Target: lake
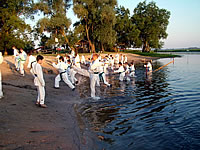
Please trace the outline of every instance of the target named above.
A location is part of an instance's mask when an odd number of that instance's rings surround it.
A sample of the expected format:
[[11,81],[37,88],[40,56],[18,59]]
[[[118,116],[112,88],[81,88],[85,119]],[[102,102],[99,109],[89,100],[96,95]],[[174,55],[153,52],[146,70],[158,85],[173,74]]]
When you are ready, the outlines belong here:
[[[79,105],[78,110],[80,114],[85,121],[89,129],[99,137],[98,144],[98,149],[115,150],[150,150],[154,149],[159,150],[168,149],[166,150],[187,149],[200,149],[200,54],[189,54],[185,53],[181,58],[175,58],[174,64],[171,64],[161,70],[146,76],[144,66],[136,66],[136,76],[131,82],[119,82],[117,76],[115,75],[108,76],[108,81],[114,85],[110,88],[101,85],[101,88],[97,88],[97,92],[101,97],[101,99],[97,101],[88,98],[90,91],[88,83],[87,84],[82,84],[79,88],[83,102]],[[153,62],[153,70],[154,70],[172,61],[171,57],[166,59],[160,59]],[[88,79],[83,78],[84,83],[88,82]]]

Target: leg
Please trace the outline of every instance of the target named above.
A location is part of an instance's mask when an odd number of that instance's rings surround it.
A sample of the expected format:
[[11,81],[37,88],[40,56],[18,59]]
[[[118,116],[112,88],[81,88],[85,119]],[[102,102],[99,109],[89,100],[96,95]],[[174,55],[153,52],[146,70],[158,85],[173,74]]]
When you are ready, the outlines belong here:
[[63,73],[62,76],[64,82],[72,89],[74,89],[76,87],[69,81],[67,73]]
[[91,93],[91,97],[95,97],[95,86],[96,82],[95,79],[94,74],[91,74],[90,77],[90,85]]
[[123,81],[125,76],[125,72],[121,73],[120,72],[119,80],[122,81]]
[[106,77],[104,73],[103,72],[102,76],[104,84],[107,84],[105,85],[110,86],[110,84],[106,81]]
[[20,61],[20,71],[21,75],[25,76],[24,75],[24,62]]
[[59,88],[59,83],[61,79],[60,76],[60,74],[58,74],[55,79],[55,87],[58,88]]
[[39,91],[40,97],[40,104],[43,105],[45,100],[45,88],[43,86],[39,86],[39,89],[40,93]]

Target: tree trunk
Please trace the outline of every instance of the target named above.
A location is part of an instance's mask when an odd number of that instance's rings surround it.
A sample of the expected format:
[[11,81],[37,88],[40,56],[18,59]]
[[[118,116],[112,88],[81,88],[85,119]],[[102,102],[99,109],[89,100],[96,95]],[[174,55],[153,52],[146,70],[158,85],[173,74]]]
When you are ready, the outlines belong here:
[[148,42],[146,40],[145,43],[144,42],[142,52],[150,52],[150,48]]
[[85,26],[87,38],[89,43],[89,48],[90,46],[91,50],[92,53],[96,53],[95,48],[94,42],[93,44],[89,37],[89,28],[88,30],[87,25]]
[[105,50],[103,44],[101,42],[101,49],[104,54],[104,52]]

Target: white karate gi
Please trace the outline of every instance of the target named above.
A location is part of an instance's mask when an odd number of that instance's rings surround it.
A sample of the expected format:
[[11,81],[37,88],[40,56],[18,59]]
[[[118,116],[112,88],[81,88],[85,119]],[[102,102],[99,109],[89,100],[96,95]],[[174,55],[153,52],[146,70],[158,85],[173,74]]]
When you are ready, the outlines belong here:
[[59,74],[56,76],[55,81],[55,87],[58,88],[59,88],[59,83],[61,80],[61,75],[63,80],[71,89],[74,89],[75,88],[73,84],[72,84],[68,78],[67,72],[66,71],[68,67],[68,65],[63,62],[60,62],[56,65],[57,64],[53,63],[53,68],[54,66],[57,70],[58,68]]
[[115,63],[118,64],[119,62],[119,54],[116,54],[115,57]]
[[81,63],[84,64],[86,64],[85,58],[83,54],[81,58]]
[[31,63],[32,63],[37,60],[36,59],[33,55],[32,55],[29,56],[29,61],[27,67],[30,68],[31,68]]
[[91,63],[89,68],[90,76],[90,81],[91,95],[92,98],[97,98],[98,100],[98,97],[95,97],[95,86],[99,79],[99,76],[98,67],[101,65],[98,59],[97,59]]
[[45,98],[45,87],[44,89],[45,85],[45,81],[44,81],[42,68],[40,64],[36,62],[35,61],[32,65],[32,69],[29,71],[32,73],[34,77],[34,83],[37,88],[38,93],[37,102],[38,103],[42,105],[44,104]]
[[123,65],[124,61],[124,58],[122,54],[121,58],[121,62]]
[[[4,97],[3,96],[2,85],[2,80],[1,69],[0,72],[0,98]],[[0,53],[0,63],[1,65],[3,61],[3,57],[1,51]]]
[[143,66],[148,68],[148,71],[152,71],[152,66],[150,62],[148,62],[147,65],[145,65]]
[[128,60],[127,56],[124,56],[124,63],[127,63],[128,61]]
[[78,56],[76,56],[74,61],[75,65],[79,68],[81,68],[80,63],[80,58],[78,54],[76,55]]
[[135,69],[134,64],[130,66],[130,75],[128,76],[132,77],[135,77]]
[[20,58],[19,53],[17,49],[15,47],[14,52],[14,54],[13,55],[15,59],[15,66],[17,70],[18,72],[19,70],[20,64],[20,60],[19,62]]
[[20,58],[20,71],[21,75],[25,76],[23,75],[25,75],[24,72],[24,63],[26,62],[27,56],[26,52],[24,50],[23,52],[19,54]]
[[125,71],[123,66],[120,66],[118,70],[114,71],[116,73],[120,73],[119,80],[122,81],[124,80],[125,75]]
[[104,63],[101,62],[99,68],[98,66],[99,77],[99,81],[101,76],[102,77],[103,83],[108,86],[110,86],[110,84],[106,81],[106,77],[104,71]]

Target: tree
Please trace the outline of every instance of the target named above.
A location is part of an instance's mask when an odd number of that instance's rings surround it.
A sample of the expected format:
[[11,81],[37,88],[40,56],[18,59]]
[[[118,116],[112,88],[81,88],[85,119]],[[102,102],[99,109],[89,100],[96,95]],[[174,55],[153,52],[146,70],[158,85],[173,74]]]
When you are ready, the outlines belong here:
[[137,26],[137,29],[140,30],[140,34],[139,37],[143,52],[148,52],[152,49],[150,48],[159,48],[163,43],[159,40],[164,39],[166,39],[168,35],[166,32],[169,21],[170,16],[170,12],[165,9],[159,9],[155,2],[151,2],[148,4],[147,5],[145,0],[144,2],[140,2],[134,10],[134,15],[133,13],[132,19],[133,23]]
[[116,8],[116,21],[117,19],[115,26],[115,30],[117,33],[117,43],[118,47],[125,48],[133,46],[134,47],[138,45],[138,39],[140,31],[137,29],[136,25],[132,22],[130,17],[130,13],[129,9],[125,9],[124,7],[118,7],[120,8]]
[[77,26],[81,26],[84,32],[83,31],[84,37],[86,37],[89,43],[90,48],[93,53],[96,52],[95,47],[95,45],[101,44],[103,50],[103,45],[105,44],[110,45],[114,44],[115,40],[115,32],[113,29],[113,27],[115,23],[115,15],[114,8],[117,4],[116,0],[73,0],[73,4],[74,6],[73,8],[74,12],[80,20],[80,21],[75,24]]
[[60,45],[66,44],[69,42],[67,38],[66,34],[71,23],[70,19],[67,18],[66,14],[69,7],[69,0],[51,0],[53,1],[45,0],[39,0],[41,1],[37,3],[35,9],[37,9],[43,12],[45,16],[45,17],[39,20],[37,24],[37,32],[42,36],[45,31],[49,33],[50,33],[50,38],[47,40],[46,45],[47,46],[52,46],[57,44],[57,43],[54,38],[58,38],[59,44]]
[[31,27],[25,23],[24,19],[22,18],[29,17],[35,12],[32,9],[34,2],[33,4],[33,0],[14,0],[16,1],[10,0],[3,0],[5,1],[1,1],[0,18],[0,32],[1,30],[0,37],[0,48],[2,51],[3,49],[6,55],[8,51],[6,50],[11,49],[11,48],[14,44],[17,47],[23,48],[27,45],[32,46],[32,41],[31,43],[30,37]]

